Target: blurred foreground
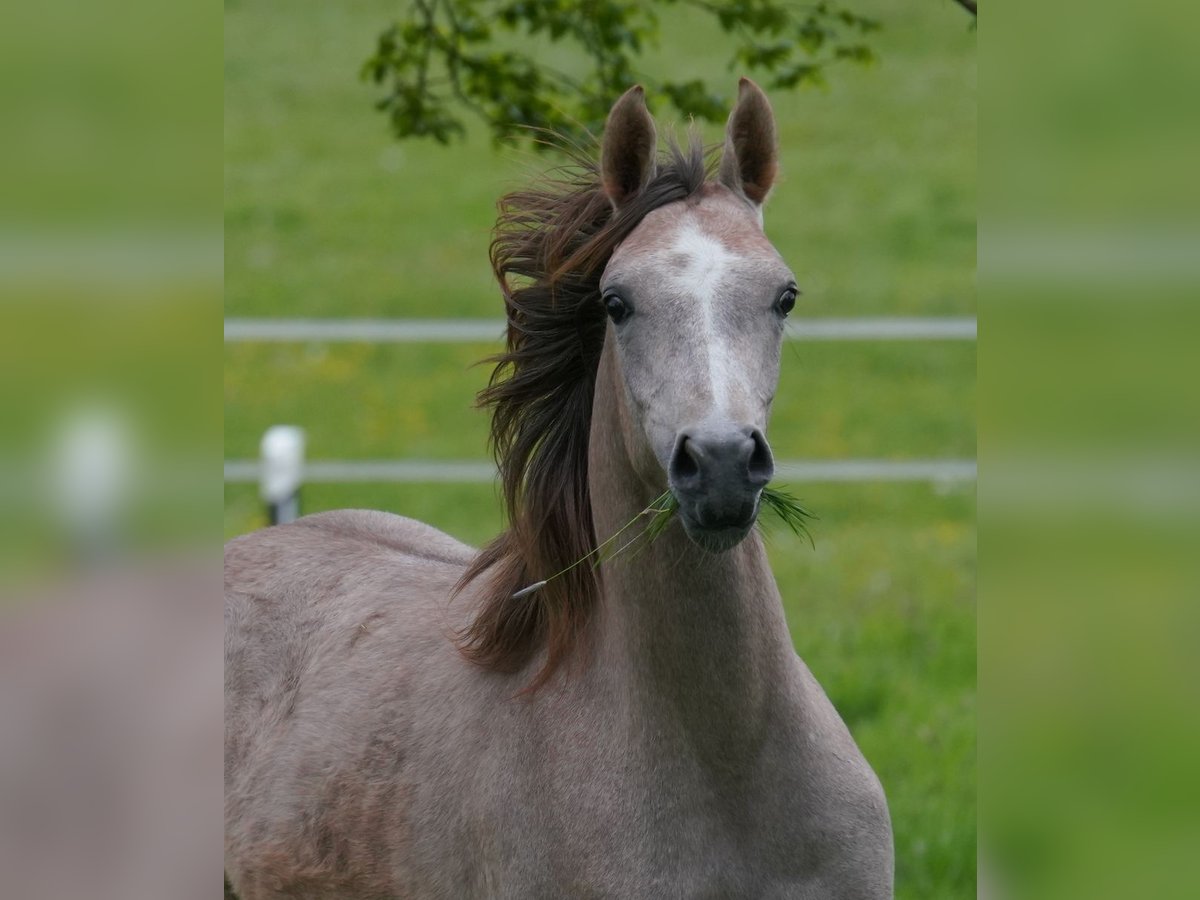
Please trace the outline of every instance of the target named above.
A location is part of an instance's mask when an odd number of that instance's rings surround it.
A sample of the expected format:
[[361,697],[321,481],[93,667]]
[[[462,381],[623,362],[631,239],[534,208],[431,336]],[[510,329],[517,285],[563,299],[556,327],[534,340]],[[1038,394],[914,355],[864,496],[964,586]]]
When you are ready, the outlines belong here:
[[218,15],[193,3],[164,5],[132,0],[99,6],[55,0],[8,10],[0,38],[0,103],[5,121],[0,161],[0,868],[0,895],[24,900],[205,898],[215,896],[221,853],[221,617],[219,597],[220,480],[220,25]]
[[1200,132],[1193,99],[1200,68],[1189,43],[1198,25],[1193,5],[1164,2],[1139,5],[1073,2],[1054,8],[1029,3],[985,8],[981,33],[986,81],[981,149],[980,334],[980,742],[981,886],[986,897],[1105,898],[1194,896],[1200,879],[1200,782],[1194,762],[1200,758],[1200,581],[1195,546],[1200,530],[1200,427],[1196,399],[1200,282],[1200,181],[1194,176]]

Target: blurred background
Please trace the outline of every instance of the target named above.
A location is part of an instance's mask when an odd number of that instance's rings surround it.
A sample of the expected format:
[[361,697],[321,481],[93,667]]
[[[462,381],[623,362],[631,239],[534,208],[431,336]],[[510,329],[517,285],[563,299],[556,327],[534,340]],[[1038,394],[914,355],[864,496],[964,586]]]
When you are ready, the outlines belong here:
[[[886,786],[896,829],[898,897],[954,898],[972,895],[975,881],[975,443],[976,39],[969,16],[952,2],[896,4],[867,0],[852,7],[882,24],[869,38],[876,64],[830,66],[826,85],[772,92],[783,153],[781,179],[766,212],[766,230],[795,271],[804,294],[793,315],[795,335],[833,338],[788,341],[770,436],[786,485],[816,514],[815,549],[784,532],[770,533],[771,554],[797,647],[831,697]],[[398,141],[372,104],[382,92],[358,77],[379,33],[404,10],[392,2],[297,4],[273,0],[229,0],[225,17],[225,535],[233,536],[268,524],[255,462],[265,430],[281,423],[303,428],[309,465],[301,496],[302,512],[367,506],[425,520],[476,546],[505,524],[488,465],[486,416],[472,405],[490,370],[475,363],[499,347],[503,309],[486,257],[497,198],[558,160],[523,147],[496,146],[484,125],[470,120],[462,141]],[[663,4],[661,38],[638,61],[649,73],[708,79],[730,95],[740,71],[729,67],[732,38],[683,7]],[[330,320],[384,320],[353,340],[334,340]],[[661,133],[687,131],[677,112],[657,109]],[[413,336],[414,322],[453,322],[421,340]],[[720,124],[702,123],[705,141],[720,139]],[[866,338],[852,334],[846,318],[870,330]]]
[[1191,898],[1200,882],[1200,782],[1195,761],[1200,758],[1200,555],[1200,418],[1196,396],[1200,282],[1200,119],[1193,112],[1200,60],[1193,47],[1198,21],[1196,4],[1165,0],[1140,5],[1074,0],[1052,5],[1021,1],[987,6],[981,28],[986,85],[981,99],[980,286],[980,745],[981,881],[988,897]]
[[221,850],[220,471],[221,451],[221,121],[220,22],[200,4],[118,0],[104,5],[54,0],[33,5],[6,4],[0,40],[0,581],[0,895],[28,900],[194,898],[212,896]]

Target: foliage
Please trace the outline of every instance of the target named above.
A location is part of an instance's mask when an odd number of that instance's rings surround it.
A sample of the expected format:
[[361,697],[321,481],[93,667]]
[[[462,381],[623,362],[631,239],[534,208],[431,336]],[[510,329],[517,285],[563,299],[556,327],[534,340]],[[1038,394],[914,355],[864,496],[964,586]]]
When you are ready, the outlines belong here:
[[[388,115],[397,138],[430,137],[443,144],[466,134],[461,108],[483,119],[497,143],[548,130],[564,134],[597,133],[613,99],[634,83],[642,83],[656,109],[672,106],[684,115],[717,122],[727,114],[731,98],[702,79],[667,78],[639,65],[656,45],[661,23],[654,4],[635,0],[414,0],[406,16],[380,33],[374,53],[363,66],[362,76],[387,89],[376,106]],[[714,22],[730,39],[729,69],[758,76],[767,90],[791,89],[804,84],[823,85],[826,69],[837,62],[872,63],[876,54],[862,39],[879,28],[879,22],[828,1],[800,5],[786,0],[664,0]],[[566,72],[543,59],[548,46],[563,46],[580,65]]]

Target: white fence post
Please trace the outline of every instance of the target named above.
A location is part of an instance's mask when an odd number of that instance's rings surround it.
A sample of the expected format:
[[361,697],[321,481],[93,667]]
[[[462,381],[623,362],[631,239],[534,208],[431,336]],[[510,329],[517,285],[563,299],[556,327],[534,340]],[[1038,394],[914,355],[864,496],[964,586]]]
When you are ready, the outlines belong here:
[[300,516],[300,490],[303,480],[305,448],[305,431],[297,426],[278,425],[270,427],[264,434],[260,446],[260,494],[266,506],[270,525],[287,524]]

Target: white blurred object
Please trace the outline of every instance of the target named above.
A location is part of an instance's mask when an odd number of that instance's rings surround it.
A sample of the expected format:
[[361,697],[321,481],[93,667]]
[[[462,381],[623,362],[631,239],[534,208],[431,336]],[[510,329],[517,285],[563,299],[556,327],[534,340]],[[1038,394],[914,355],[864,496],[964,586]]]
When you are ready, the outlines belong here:
[[305,431],[298,426],[277,425],[271,427],[264,433],[260,446],[260,495],[267,505],[270,524],[285,524],[299,517],[299,493],[303,478],[305,447]]
[[103,553],[114,544],[132,492],[133,453],[131,432],[125,418],[113,410],[100,407],[85,407],[67,416],[62,421],[53,449],[50,487],[53,505],[63,529],[77,550],[89,557]]

